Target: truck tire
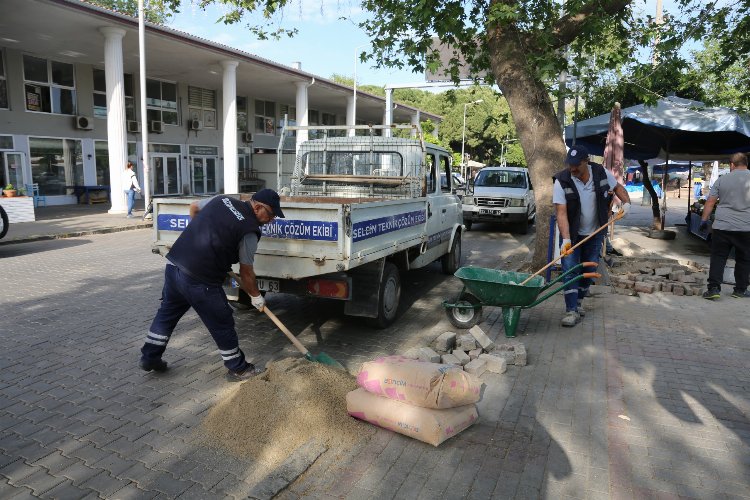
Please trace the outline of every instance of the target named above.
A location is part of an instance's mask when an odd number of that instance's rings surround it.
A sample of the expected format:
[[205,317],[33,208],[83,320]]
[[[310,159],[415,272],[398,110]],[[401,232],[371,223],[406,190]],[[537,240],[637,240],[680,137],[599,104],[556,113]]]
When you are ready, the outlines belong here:
[[446,314],[452,325],[460,329],[469,329],[477,324],[481,320],[482,312],[481,301],[473,295],[465,293],[461,297],[454,300],[456,307],[446,307]]
[[461,253],[462,249],[461,232],[457,231],[450,249],[449,253],[445,254],[441,259],[442,270],[445,275],[452,275],[460,268],[461,262]]
[[0,240],[7,234],[9,227],[9,220],[6,212],[1,205],[0,208]]
[[400,301],[401,288],[399,272],[397,267],[392,262],[386,262],[384,266],[382,279],[380,285],[378,295],[378,316],[374,319],[375,325],[379,328],[385,328],[391,325],[395,321],[397,314]]

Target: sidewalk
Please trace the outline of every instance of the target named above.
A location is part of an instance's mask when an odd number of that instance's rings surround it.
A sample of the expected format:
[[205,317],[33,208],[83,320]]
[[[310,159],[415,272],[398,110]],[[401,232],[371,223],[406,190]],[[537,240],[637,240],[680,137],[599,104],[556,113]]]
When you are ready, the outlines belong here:
[[7,235],[0,241],[0,245],[64,238],[147,228],[152,226],[152,222],[142,220],[144,209],[142,200],[137,200],[134,211],[134,218],[127,218],[122,214],[107,214],[110,204],[84,205],[74,205],[39,207],[35,208],[36,222],[11,223]]

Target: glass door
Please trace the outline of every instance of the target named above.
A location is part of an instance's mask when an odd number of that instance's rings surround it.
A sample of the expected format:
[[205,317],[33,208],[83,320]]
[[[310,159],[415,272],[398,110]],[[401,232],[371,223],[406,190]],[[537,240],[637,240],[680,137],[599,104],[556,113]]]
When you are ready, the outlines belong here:
[[17,190],[26,189],[23,170],[24,161],[24,154],[20,152],[5,152],[3,155],[3,174],[2,185],[3,189],[7,184],[12,184]]
[[216,193],[217,177],[216,167],[217,163],[217,158],[212,156],[192,156],[191,160],[192,194],[212,194]]
[[150,157],[153,185],[153,195],[171,195],[180,193],[179,154],[150,153]]

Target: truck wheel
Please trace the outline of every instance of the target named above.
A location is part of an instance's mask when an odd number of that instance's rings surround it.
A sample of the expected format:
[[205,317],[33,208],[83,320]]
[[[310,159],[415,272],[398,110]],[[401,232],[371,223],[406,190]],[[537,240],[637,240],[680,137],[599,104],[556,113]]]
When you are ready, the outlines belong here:
[[465,220],[464,225],[467,231],[470,231],[473,223],[471,222],[473,221],[466,221]]
[[[466,293],[461,297],[454,300],[455,307],[446,308],[446,313],[450,322],[457,328],[462,329],[468,329],[474,326],[480,321],[482,313],[481,303],[478,298],[470,294]],[[475,308],[474,306],[480,306]]]
[[399,273],[397,268],[392,262],[386,262],[384,268],[378,296],[378,316],[374,319],[376,327],[385,328],[392,324],[396,318],[397,313],[400,301],[401,286]]
[[455,236],[452,244],[449,253],[445,254],[441,259],[442,270],[444,274],[451,275],[455,273],[460,266],[461,260],[461,253],[462,249],[461,234],[459,230]]
[[0,240],[6,235],[9,228],[9,219],[5,210],[0,206]]

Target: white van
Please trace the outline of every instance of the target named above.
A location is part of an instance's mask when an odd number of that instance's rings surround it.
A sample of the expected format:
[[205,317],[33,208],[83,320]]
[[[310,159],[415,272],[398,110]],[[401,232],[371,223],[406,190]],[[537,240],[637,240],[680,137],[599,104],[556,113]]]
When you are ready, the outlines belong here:
[[463,218],[466,229],[470,230],[474,222],[489,222],[515,225],[517,232],[527,234],[529,224],[533,224],[536,213],[536,208],[532,184],[526,168],[516,167],[496,167],[492,166],[481,169],[475,179],[469,181],[468,191],[463,198]]

